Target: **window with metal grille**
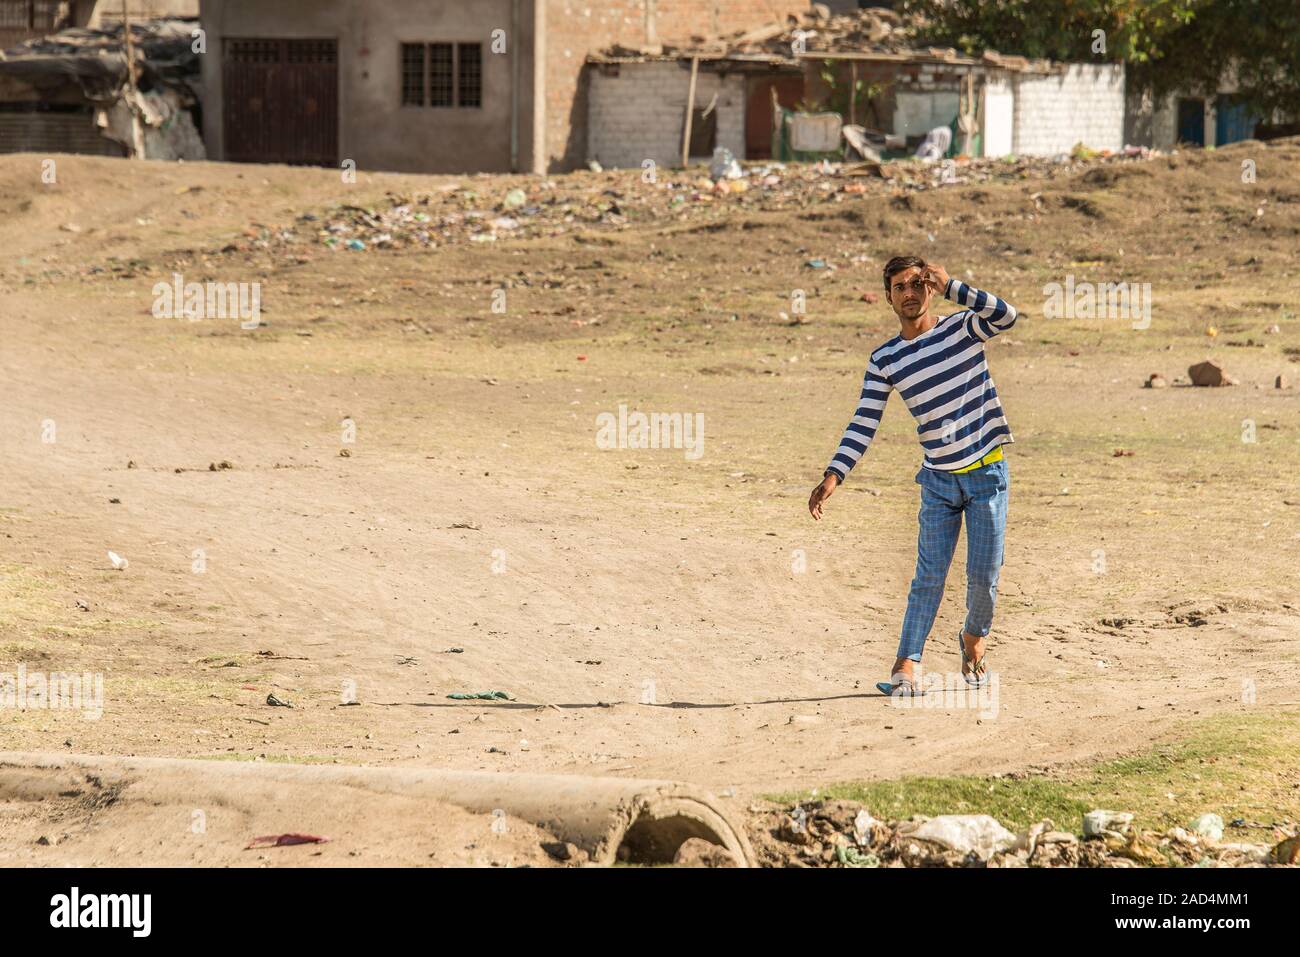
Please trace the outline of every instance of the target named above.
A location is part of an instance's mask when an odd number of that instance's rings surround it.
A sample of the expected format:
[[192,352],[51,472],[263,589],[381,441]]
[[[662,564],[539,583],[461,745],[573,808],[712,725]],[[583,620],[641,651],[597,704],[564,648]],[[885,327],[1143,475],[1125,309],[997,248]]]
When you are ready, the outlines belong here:
[[429,45],[429,77],[430,105],[436,107],[449,107],[454,105],[453,94],[453,43],[435,43]]
[[426,101],[425,81],[426,73],[426,46],[422,44],[401,44],[402,80],[401,103],[405,105],[423,106]]
[[56,29],[66,25],[60,21],[68,18],[60,18],[61,8],[67,5],[61,0],[34,0],[32,17],[34,27],[42,29]]
[[287,62],[292,63],[305,63],[332,64],[336,62],[336,53],[337,47],[335,41],[329,40],[288,40],[286,46]]
[[0,27],[9,28],[27,28],[31,26],[31,9],[28,0],[0,0]]
[[458,96],[457,100],[459,107],[482,107],[482,44],[458,43]]
[[280,44],[278,40],[226,39],[226,54],[228,59],[235,63],[256,64],[272,64],[280,62]]
[[417,106],[479,108],[483,105],[483,63],[482,44],[436,42],[432,43],[401,43],[401,104]]

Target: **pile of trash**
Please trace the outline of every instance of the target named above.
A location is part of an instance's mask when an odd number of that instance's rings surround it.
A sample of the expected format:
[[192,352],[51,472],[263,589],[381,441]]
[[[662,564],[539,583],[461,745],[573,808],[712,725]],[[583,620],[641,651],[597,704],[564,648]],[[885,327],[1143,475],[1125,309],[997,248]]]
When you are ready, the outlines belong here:
[[1053,157],[973,158],[935,164],[909,159],[887,162],[741,163],[723,149],[710,166],[678,170],[604,170],[599,167],[542,180],[482,174],[415,194],[387,193],[380,202],[368,205],[341,204],[316,213],[303,213],[293,223],[276,226],[251,224],[243,239],[226,246],[225,252],[261,249],[291,255],[314,247],[344,252],[412,248],[430,249],[467,242],[495,242],[502,239],[552,237],[573,233],[649,224],[705,222],[740,213],[800,211],[819,204],[850,202],[867,195],[894,195],[972,183],[1061,177],[1100,164],[1147,161],[1158,154],[1144,148],[1130,148],[1120,153],[1066,154]]
[[754,848],[763,866],[786,867],[1223,867],[1300,865],[1300,832],[1280,838],[1272,845],[1224,841],[1225,823],[1217,814],[1203,814],[1186,825],[1160,833],[1133,828],[1133,814],[1094,809],[1083,816],[1082,835],[1058,829],[1052,820],[1044,820],[1016,834],[988,815],[918,816],[890,823],[875,819],[861,803],[845,800],[819,800],[762,812],[753,833]]

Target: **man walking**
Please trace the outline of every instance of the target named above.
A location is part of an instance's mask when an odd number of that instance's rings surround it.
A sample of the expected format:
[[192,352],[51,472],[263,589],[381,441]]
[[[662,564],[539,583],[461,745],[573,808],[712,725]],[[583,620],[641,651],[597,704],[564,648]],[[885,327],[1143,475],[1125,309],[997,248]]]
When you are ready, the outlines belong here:
[[[991,627],[1003,551],[1010,474],[1002,447],[1013,440],[985,359],[984,342],[1015,324],[1017,310],[997,297],[950,278],[943,268],[914,257],[893,257],[884,268],[885,297],[900,320],[900,333],[875,349],[868,363],[859,405],[821,482],[810,495],[809,511],[819,521],[825,501],[844,480],[872,442],[890,391],[897,390],[915,419],[925,461],[914,480],[921,486],[917,564],[890,682],[876,684],[883,693],[913,694],[914,670],[936,617],[963,518],[967,528],[967,617],[958,637],[966,683],[979,687],[986,681],[985,646]],[[938,319],[931,312],[936,295],[954,301],[963,309]]]

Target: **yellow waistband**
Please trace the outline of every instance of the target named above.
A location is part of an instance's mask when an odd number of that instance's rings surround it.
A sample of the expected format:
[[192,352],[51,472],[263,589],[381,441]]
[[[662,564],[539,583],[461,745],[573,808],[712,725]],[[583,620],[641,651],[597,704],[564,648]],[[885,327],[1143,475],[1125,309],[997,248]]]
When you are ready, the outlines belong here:
[[999,446],[978,461],[960,469],[952,470],[952,474],[962,474],[1001,460],[1004,458],[1002,446]]

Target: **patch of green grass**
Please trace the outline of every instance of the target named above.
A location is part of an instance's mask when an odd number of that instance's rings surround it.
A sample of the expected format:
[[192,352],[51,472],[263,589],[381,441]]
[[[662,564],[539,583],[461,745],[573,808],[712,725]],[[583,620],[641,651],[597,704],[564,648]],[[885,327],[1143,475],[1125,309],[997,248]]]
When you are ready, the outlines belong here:
[[[842,783],[818,789],[816,797],[860,801],[877,817],[896,819],[914,815],[989,814],[1014,830],[1050,817],[1060,829],[1080,833],[1083,813],[1096,808],[1133,812],[1137,827],[1161,830],[1186,823],[1204,811],[1217,813],[1228,822],[1238,818],[1257,823],[1291,823],[1300,820],[1300,711],[1221,715],[1191,723],[1175,738],[1141,753],[1108,761],[1089,768],[1014,779],[975,776],[906,778],[888,781]],[[773,795],[770,799],[783,803],[813,799],[812,791]],[[1267,831],[1230,831],[1253,841]]]

